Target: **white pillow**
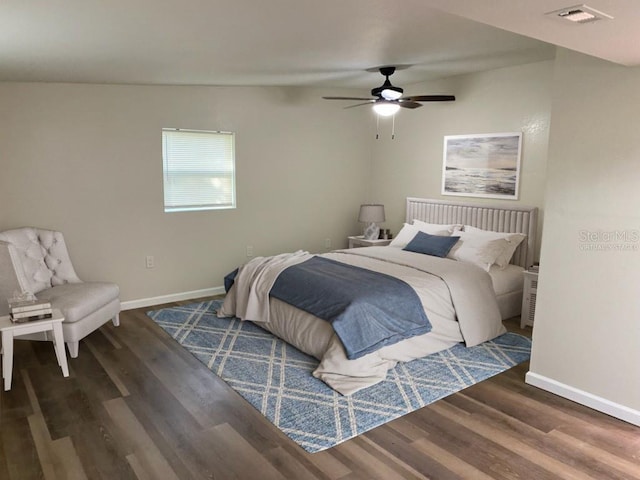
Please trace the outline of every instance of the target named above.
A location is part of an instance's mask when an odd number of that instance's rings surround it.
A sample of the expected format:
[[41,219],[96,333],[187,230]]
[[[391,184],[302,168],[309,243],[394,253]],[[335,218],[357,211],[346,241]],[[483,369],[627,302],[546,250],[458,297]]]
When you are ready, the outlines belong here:
[[467,262],[475,264],[488,271],[508,246],[508,242],[503,238],[488,238],[484,235],[473,232],[462,231],[455,234],[461,238],[453,247],[450,251],[447,257],[455,260]]
[[428,225],[440,227],[445,227],[440,229],[407,224],[405,223],[399,233],[394,237],[389,246],[403,248],[415,237],[418,232],[422,231],[431,235],[450,236],[451,232],[447,227],[450,227],[446,225],[424,224]]
[[460,224],[438,224],[428,223],[414,218],[413,222],[413,226],[417,227],[419,230],[432,235],[444,235],[449,236],[456,231],[461,230],[463,226]]
[[497,258],[495,262],[502,270],[509,264],[516,249],[526,237],[526,235],[519,233],[493,232],[466,225],[464,227],[464,231],[478,234],[483,236],[488,239],[495,239],[502,238],[507,242],[504,250]]
[[419,231],[418,228],[404,222],[402,229],[395,236],[390,243],[389,246],[403,248],[412,240]]

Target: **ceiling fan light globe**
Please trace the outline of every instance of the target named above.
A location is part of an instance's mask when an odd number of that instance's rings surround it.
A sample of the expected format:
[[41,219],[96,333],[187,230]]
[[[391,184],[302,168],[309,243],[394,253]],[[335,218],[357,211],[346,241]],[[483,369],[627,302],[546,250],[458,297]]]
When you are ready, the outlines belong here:
[[403,93],[403,89],[397,87],[394,87],[390,88],[385,88],[385,89],[381,91],[381,95],[384,99],[389,100],[396,100],[402,97]]
[[391,116],[398,112],[400,108],[400,104],[389,102],[378,102],[373,105],[373,109],[375,113],[381,116]]

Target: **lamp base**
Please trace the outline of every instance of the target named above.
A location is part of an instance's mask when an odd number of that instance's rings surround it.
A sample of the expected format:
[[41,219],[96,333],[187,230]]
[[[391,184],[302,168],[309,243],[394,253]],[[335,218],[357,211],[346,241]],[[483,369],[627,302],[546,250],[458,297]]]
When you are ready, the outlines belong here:
[[363,238],[366,240],[371,240],[378,239],[379,237],[380,228],[374,223],[372,222],[373,223],[369,223],[367,227],[365,228]]

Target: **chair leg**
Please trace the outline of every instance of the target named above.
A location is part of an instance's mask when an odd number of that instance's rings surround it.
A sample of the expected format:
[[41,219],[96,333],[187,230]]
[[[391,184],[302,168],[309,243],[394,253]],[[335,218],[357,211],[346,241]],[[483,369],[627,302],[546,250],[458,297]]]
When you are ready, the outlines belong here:
[[112,320],[113,325],[117,327],[118,326],[120,325],[119,314],[119,313],[115,315],[115,316]]
[[69,353],[71,358],[76,358],[78,357],[79,345],[79,341],[76,341],[72,342],[66,342]]

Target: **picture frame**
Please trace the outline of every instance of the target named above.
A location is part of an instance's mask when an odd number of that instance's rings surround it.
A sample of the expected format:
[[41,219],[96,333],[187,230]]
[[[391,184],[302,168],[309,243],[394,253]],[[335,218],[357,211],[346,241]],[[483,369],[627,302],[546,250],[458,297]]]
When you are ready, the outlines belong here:
[[518,200],[519,189],[522,137],[522,132],[505,133],[474,134],[466,135],[450,135],[444,137],[442,180],[442,195],[492,198]]

